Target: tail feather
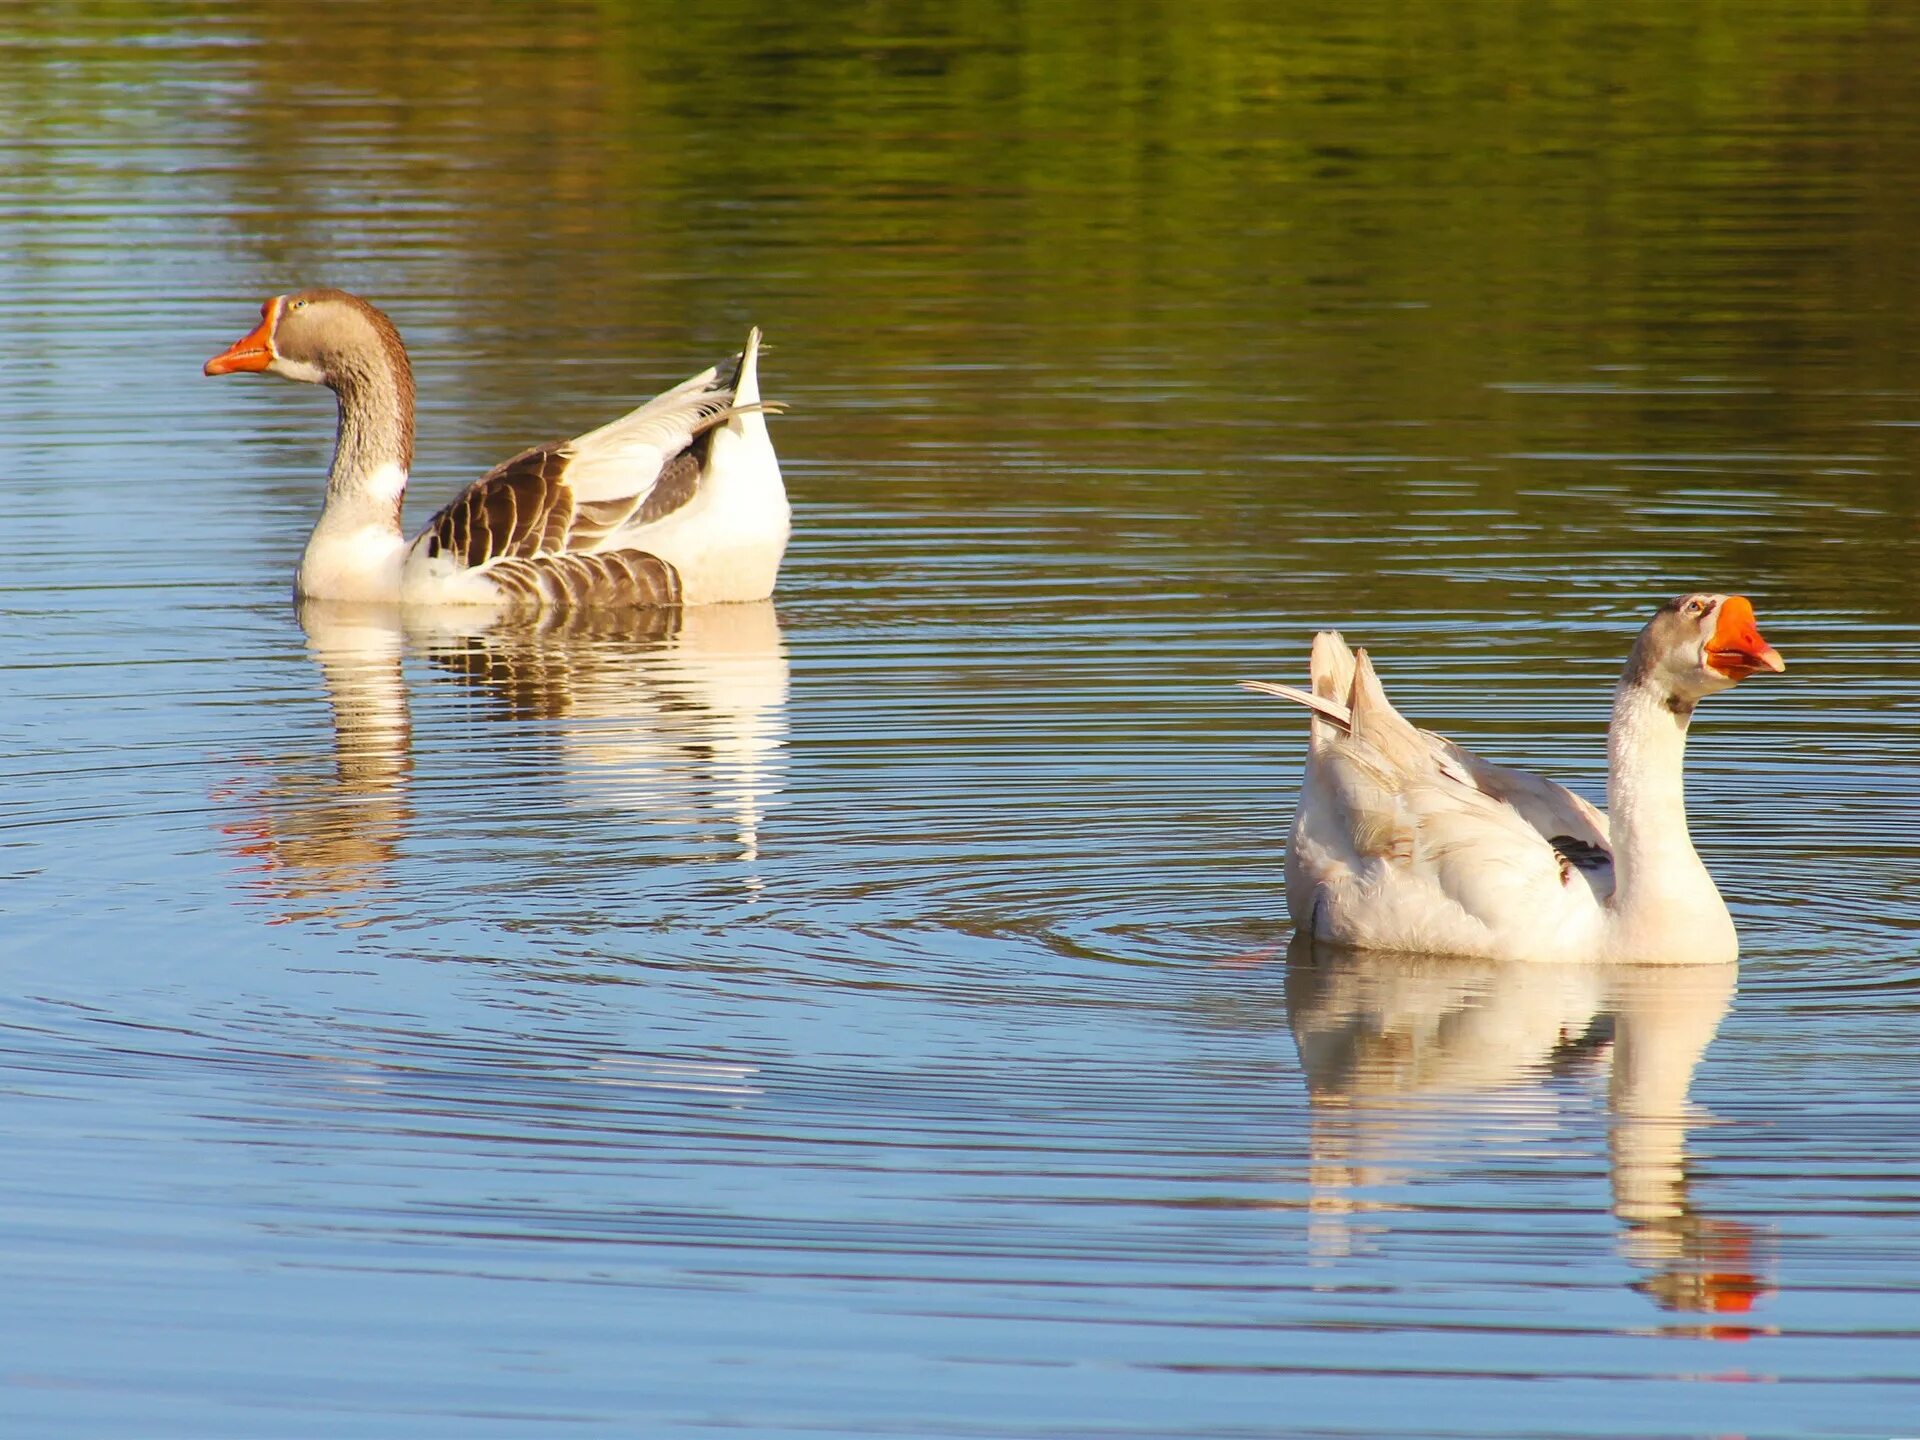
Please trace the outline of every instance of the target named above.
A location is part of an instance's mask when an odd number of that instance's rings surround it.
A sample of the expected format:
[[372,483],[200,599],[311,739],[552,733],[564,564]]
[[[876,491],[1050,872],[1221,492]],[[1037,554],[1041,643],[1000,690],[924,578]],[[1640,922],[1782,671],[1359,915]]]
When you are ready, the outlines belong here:
[[1339,632],[1330,630],[1316,633],[1312,645],[1309,670],[1313,691],[1322,698],[1344,702],[1351,688],[1356,661],[1354,653]]
[[777,402],[762,401],[760,394],[757,363],[762,341],[762,333],[757,326],[750,329],[744,348],[729,366],[720,368],[720,376],[724,379],[726,370],[732,370],[731,380],[732,402],[725,426],[715,434],[715,463],[719,463],[719,457],[743,441],[770,449],[771,445],[764,416],[781,412],[785,407]]
[[1395,768],[1413,774],[1431,760],[1427,737],[1396,710],[1386,695],[1365,648],[1355,651],[1356,664],[1348,705],[1351,721],[1351,733],[1371,747]]
[[1352,730],[1353,725],[1349,702],[1356,666],[1355,655],[1337,631],[1321,631],[1313,639],[1309,665],[1310,691],[1266,681],[1242,681],[1241,687],[1253,692],[1271,695],[1299,704],[1311,712],[1309,744],[1311,750],[1317,750]]
[[1398,763],[1412,764],[1428,753],[1430,739],[1399,714],[1387,697],[1365,649],[1351,650],[1337,632],[1325,631],[1315,636],[1310,667],[1312,691],[1269,681],[1240,681],[1240,687],[1251,692],[1275,696],[1301,706],[1310,712],[1310,751],[1316,751],[1346,736],[1354,736]]
[[1350,713],[1345,705],[1281,683],[1255,680],[1243,680],[1236,683],[1249,692],[1274,696],[1300,705],[1329,722],[1344,733],[1351,729]]
[[732,385],[736,405],[756,404],[760,398],[757,374],[757,360],[762,341],[762,333],[758,326],[750,328],[744,349],[737,358],[737,372]]
[[[1347,707],[1356,663],[1354,654],[1339,632],[1330,630],[1316,633],[1312,645],[1309,667],[1310,685],[1314,695]],[[1317,720],[1310,724],[1310,748],[1315,749],[1333,742],[1338,735],[1352,729],[1350,721],[1337,730]]]
[[1366,649],[1361,648],[1354,652],[1354,667],[1347,700],[1353,730],[1363,733],[1377,727],[1383,715],[1393,713]]

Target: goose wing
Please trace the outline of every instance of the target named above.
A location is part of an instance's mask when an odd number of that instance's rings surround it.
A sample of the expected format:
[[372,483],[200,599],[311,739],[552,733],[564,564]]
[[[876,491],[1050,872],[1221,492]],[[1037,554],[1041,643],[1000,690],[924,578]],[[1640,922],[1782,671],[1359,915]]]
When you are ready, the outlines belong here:
[[[1509,806],[1544,838],[1567,837],[1579,846],[1611,854],[1608,816],[1583,797],[1537,773],[1490,762],[1443,736],[1411,725],[1388,701],[1369,662],[1366,668],[1375,736],[1408,734],[1419,737],[1442,774]],[[1351,701],[1361,665],[1337,631],[1316,635],[1311,663],[1312,692],[1261,680],[1241,682],[1244,689],[1287,699],[1308,709],[1314,716],[1311,739],[1315,751],[1334,745],[1354,732]],[[1411,754],[1411,741],[1400,743]]]
[[571,440],[532,447],[493,469],[434,515],[416,542],[427,558],[473,571],[504,561],[596,552],[619,546],[625,533],[675,513],[697,493],[713,430],[737,412],[731,376],[739,373],[736,359],[725,378],[712,368],[605,426]]
[[[1489,764],[1457,744],[1412,725],[1388,701],[1365,651],[1351,651],[1330,631],[1316,640],[1312,692],[1250,681],[1247,688],[1293,700],[1313,711],[1315,731],[1289,854],[1290,893],[1298,920],[1326,938],[1396,948],[1477,948],[1489,935],[1546,923],[1568,898],[1576,872],[1588,880],[1580,905],[1612,889],[1604,817],[1585,801],[1539,776]],[[1345,683],[1344,702],[1334,694]]]

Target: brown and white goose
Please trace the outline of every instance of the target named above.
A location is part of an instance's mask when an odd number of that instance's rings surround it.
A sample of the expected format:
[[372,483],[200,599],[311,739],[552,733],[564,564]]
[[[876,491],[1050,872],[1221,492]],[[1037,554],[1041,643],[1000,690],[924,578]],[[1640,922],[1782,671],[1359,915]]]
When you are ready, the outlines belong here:
[[1692,845],[1685,816],[1682,767],[1686,732],[1697,701],[1756,673],[1783,671],[1785,663],[1761,635],[1745,597],[1695,593],[1667,603],[1641,631],[1616,689],[1609,732],[1608,814],[1542,776],[1490,764],[1440,736],[1415,728],[1389,704],[1365,651],[1351,651],[1335,631],[1316,635],[1311,655],[1311,693],[1265,682],[1243,682],[1247,688],[1295,701],[1311,710],[1309,754],[1286,861],[1288,909],[1297,928],[1323,941],[1359,948],[1518,960],[1715,963],[1736,959],[1737,937],[1727,907]]
[[751,331],[743,353],[682,383],[621,418],[576,439],[529,448],[474,482],[409,542],[401,530],[401,507],[413,449],[414,387],[406,350],[389,318],[357,295],[322,287],[270,298],[255,329],[205,364],[206,375],[261,371],[330,387],[338,399],[338,435],[322,510],[295,578],[299,596],[328,600],[487,605],[518,611],[761,600],[771,594],[790,529],[790,512],[757,386],[758,329]]

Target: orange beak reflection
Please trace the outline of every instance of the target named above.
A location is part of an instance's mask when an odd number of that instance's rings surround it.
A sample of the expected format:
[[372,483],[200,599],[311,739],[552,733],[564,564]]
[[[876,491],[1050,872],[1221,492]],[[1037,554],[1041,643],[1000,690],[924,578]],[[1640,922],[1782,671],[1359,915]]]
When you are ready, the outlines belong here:
[[273,347],[273,338],[279,314],[280,298],[276,297],[262,305],[262,320],[258,326],[227,349],[206,362],[202,372],[210,377],[237,372],[264,372],[276,357]]
[[1706,661],[1709,669],[1725,677],[1736,681],[1762,671],[1781,673],[1786,668],[1783,660],[1760,634],[1751,604],[1744,596],[1733,596],[1723,602],[1717,620],[1715,631],[1706,648]]

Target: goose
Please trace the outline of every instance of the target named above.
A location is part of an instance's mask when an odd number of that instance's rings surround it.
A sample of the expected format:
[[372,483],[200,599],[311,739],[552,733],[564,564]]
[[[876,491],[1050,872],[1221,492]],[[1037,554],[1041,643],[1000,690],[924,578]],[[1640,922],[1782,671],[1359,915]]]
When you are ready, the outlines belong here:
[[311,288],[269,298],[256,328],[204,364],[204,374],[267,373],[330,387],[338,400],[338,431],[323,507],[296,572],[296,594],[304,599],[430,605],[488,605],[510,612],[756,601],[771,595],[790,528],[790,512],[756,383],[760,330],[751,330],[742,354],[683,382],[617,420],[572,440],[534,446],[495,467],[440,510],[411,542],[403,535],[400,513],[414,446],[414,387],[408,356],[392,320],[366,300],[341,289]]
[[1541,775],[1489,763],[1443,737],[1416,728],[1390,705],[1365,649],[1352,650],[1336,631],[1321,632],[1312,642],[1310,692],[1264,681],[1242,681],[1243,688],[1293,701],[1311,711],[1309,751],[1286,859],[1287,904],[1295,928],[1318,940],[1353,949],[1421,952],[1495,960],[1726,963],[1737,958],[1737,936],[1728,908],[1690,841],[1684,806],[1682,763],[1688,726],[1698,701],[1757,673],[1784,671],[1782,658],[1762,637],[1747,598],[1699,592],[1666,603],[1641,630],[1617,685],[1608,735],[1608,813]]

